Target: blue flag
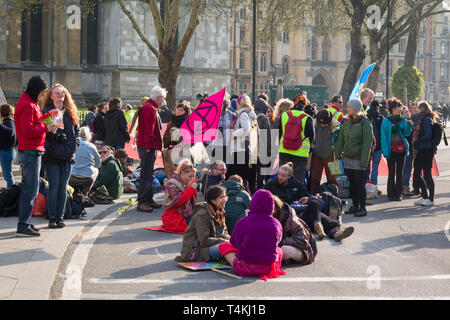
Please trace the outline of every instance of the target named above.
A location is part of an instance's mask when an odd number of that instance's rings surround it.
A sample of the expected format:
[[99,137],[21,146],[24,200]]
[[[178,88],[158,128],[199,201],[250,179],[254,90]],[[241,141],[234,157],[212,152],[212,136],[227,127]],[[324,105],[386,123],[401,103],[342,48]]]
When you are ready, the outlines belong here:
[[367,67],[363,72],[359,80],[356,82],[354,87],[349,98],[349,100],[354,99],[356,99],[360,97],[360,91],[363,86],[369,77],[373,69],[376,64],[376,62]]

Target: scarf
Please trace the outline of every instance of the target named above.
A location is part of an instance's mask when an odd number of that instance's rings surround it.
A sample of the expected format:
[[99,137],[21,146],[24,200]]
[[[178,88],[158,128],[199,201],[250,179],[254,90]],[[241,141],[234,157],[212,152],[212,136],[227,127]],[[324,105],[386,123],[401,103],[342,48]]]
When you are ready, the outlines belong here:
[[[165,209],[169,209],[173,207],[180,199],[186,189],[187,186],[185,186],[181,178],[178,174],[174,173],[171,178],[167,183],[165,193],[164,201],[164,205]],[[177,208],[179,213],[179,214],[185,218],[190,218],[192,215],[193,206],[195,205],[195,201],[194,197]]]
[[185,114],[183,115],[177,116],[172,114],[171,119],[174,124],[177,128],[180,128],[187,118],[189,116]]
[[220,210],[217,210],[214,205],[212,205],[210,204],[209,206],[212,213],[214,219],[216,223],[220,225],[223,229],[224,225],[224,219],[225,211],[224,209]]
[[388,119],[395,125],[392,128],[392,133],[399,133],[399,126],[402,120],[403,120],[403,116],[399,115],[396,115],[392,116],[388,116]]

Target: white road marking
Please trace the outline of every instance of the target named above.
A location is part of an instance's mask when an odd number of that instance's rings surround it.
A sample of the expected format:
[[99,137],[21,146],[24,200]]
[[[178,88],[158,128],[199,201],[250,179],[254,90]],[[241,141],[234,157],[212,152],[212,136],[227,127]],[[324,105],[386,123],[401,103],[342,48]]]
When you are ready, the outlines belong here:
[[[241,280],[235,279],[223,279],[219,278],[209,279],[146,279],[142,278],[120,279],[105,279],[91,278],[88,283],[97,284],[174,284],[178,283],[183,284],[219,284],[233,282],[254,282],[259,280],[256,278],[249,278]],[[297,278],[282,277],[274,279],[270,279],[267,283],[295,283],[318,282],[316,283],[325,282],[366,282],[373,279],[369,277],[299,277]],[[383,277],[376,280],[381,281],[419,281],[442,280],[450,280],[450,274],[446,275],[433,275],[417,276]],[[262,283],[266,282],[260,281]]]
[[249,296],[206,296],[192,296],[172,295],[130,294],[83,294],[82,299],[109,300],[187,300],[191,300],[195,301],[200,300],[449,300],[450,297],[431,296],[417,297],[418,296],[410,297],[405,297],[361,296],[343,296],[339,297],[329,296],[331,297],[323,296],[267,296],[263,297]]
[[82,295],[82,274],[88,258],[89,253],[95,242],[98,237],[108,225],[112,223],[118,217],[117,212],[113,212],[99,222],[83,235],[81,240],[74,252],[70,262],[67,267],[62,292],[62,299],[67,300],[79,300]]
[[157,255],[162,259],[164,258],[159,252],[157,248],[154,249],[154,250]]
[[144,249],[141,247],[137,247],[139,248],[136,248],[129,253],[128,256],[129,257],[134,254],[141,249]]

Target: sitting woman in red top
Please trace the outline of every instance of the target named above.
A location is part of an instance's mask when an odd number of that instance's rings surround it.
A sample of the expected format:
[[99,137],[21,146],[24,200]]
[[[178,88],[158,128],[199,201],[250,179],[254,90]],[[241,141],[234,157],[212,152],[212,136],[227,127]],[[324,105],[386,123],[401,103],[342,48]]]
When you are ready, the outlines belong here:
[[147,228],[151,230],[182,234],[184,233],[191,219],[192,211],[197,199],[197,184],[195,175],[197,170],[189,159],[184,159],[179,164],[176,170],[168,181],[165,190],[164,205],[165,211],[161,218],[162,222],[162,226],[154,228]]

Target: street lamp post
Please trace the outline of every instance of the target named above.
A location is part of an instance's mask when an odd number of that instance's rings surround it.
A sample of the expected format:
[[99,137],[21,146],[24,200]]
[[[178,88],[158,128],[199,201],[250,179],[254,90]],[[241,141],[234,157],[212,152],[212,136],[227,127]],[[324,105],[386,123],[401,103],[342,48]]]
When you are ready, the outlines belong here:
[[252,84],[252,101],[255,102],[256,98],[256,0],[253,0],[253,72],[252,79],[253,77]]
[[390,53],[389,55],[390,47],[390,37],[391,19],[390,21],[391,13],[391,9],[390,0],[388,0],[387,17],[388,22],[387,23],[387,46],[386,70],[386,99],[390,98],[389,97],[389,63]]

